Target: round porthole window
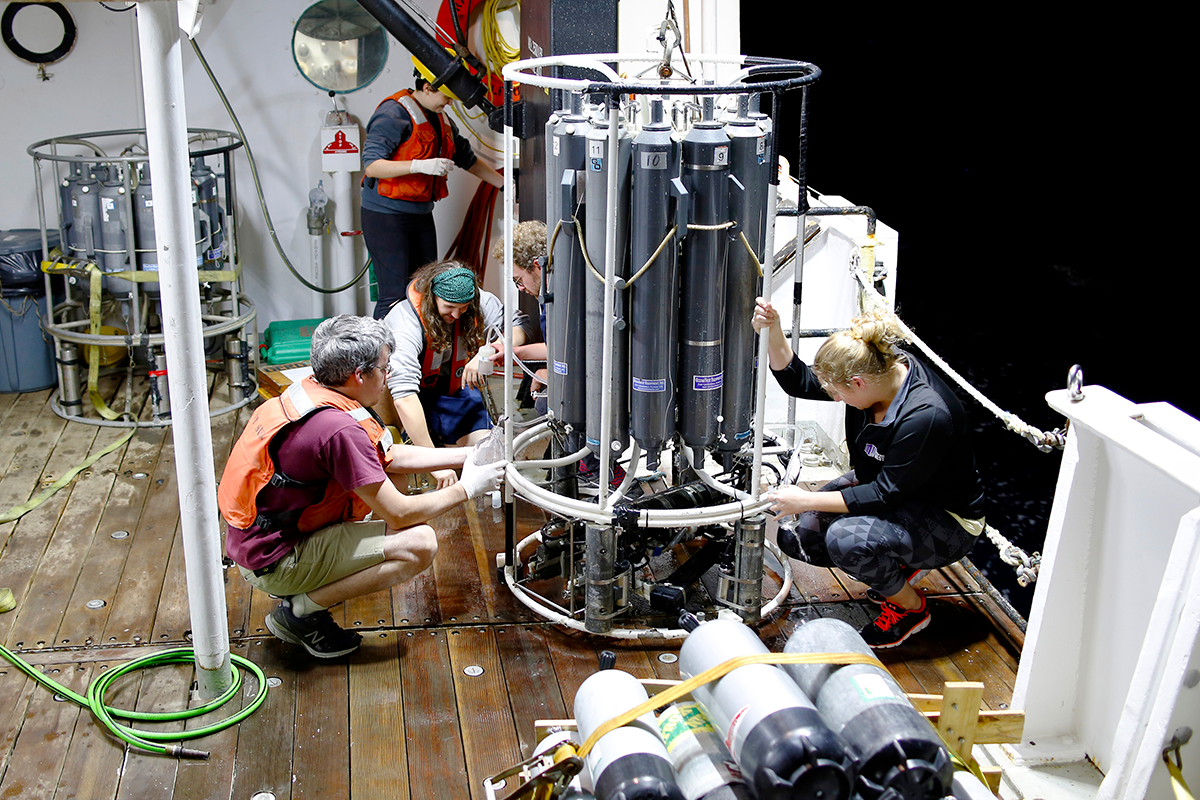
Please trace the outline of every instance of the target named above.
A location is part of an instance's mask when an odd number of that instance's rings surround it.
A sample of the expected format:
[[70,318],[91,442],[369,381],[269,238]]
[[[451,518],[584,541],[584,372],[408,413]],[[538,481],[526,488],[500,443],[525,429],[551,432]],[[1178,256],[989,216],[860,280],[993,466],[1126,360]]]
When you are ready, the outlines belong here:
[[20,59],[38,65],[52,64],[64,58],[71,50],[76,40],[76,24],[67,9],[60,3],[11,2],[7,5],[0,20],[0,34],[9,50]]

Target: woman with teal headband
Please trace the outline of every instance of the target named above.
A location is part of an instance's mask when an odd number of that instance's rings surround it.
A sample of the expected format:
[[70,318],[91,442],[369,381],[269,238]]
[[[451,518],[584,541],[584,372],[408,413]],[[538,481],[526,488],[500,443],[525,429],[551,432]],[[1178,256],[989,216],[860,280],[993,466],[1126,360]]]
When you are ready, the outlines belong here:
[[[481,383],[478,352],[490,330],[500,332],[503,321],[503,306],[497,297],[480,289],[476,272],[462,262],[447,260],[424,266],[413,275],[404,300],[395,304],[384,319],[396,338],[396,348],[391,357],[388,386],[401,425],[412,443],[429,447],[473,444],[483,438],[492,425],[479,390]],[[456,481],[453,469],[433,473],[440,489]],[[513,333],[514,344],[525,343],[525,331],[518,327]]]

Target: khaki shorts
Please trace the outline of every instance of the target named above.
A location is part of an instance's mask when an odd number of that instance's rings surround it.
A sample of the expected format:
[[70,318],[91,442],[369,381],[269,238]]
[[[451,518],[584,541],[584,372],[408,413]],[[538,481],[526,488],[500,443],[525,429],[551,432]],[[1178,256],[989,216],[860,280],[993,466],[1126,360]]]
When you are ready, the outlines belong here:
[[344,522],[315,531],[279,560],[271,573],[259,576],[239,565],[239,570],[248,583],[269,594],[285,597],[312,591],[383,562],[386,523],[382,521]]

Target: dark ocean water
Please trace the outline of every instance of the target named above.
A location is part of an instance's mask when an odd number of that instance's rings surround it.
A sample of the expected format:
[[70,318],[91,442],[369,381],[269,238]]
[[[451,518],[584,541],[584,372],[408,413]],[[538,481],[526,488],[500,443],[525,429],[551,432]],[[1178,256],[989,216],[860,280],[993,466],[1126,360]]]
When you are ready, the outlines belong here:
[[[1036,17],[1012,15],[970,22],[926,12],[863,12],[863,19],[847,19],[843,7],[804,12],[801,24],[783,33],[743,9],[742,52],[811,61],[824,72],[808,94],[808,184],[874,208],[881,220],[900,231],[897,301],[900,314],[936,351],[1002,408],[1045,430],[1064,423],[1044,402],[1046,392],[1064,387],[1070,365],[1081,363],[1087,384],[1101,384],[1137,402],[1165,401],[1200,417],[1200,399],[1188,353],[1196,337],[1190,291],[1197,282],[1172,239],[1190,234],[1190,184],[1184,180],[1184,131],[1173,95],[1172,37],[1143,23],[1039,12]],[[967,397],[975,423],[977,464],[988,490],[988,521],[1030,552],[1042,547],[1061,455],[1041,453]],[[1023,614],[1028,612],[1034,590],[1021,588],[987,542],[980,542],[971,558]],[[796,168],[799,92],[784,96],[780,150]]]

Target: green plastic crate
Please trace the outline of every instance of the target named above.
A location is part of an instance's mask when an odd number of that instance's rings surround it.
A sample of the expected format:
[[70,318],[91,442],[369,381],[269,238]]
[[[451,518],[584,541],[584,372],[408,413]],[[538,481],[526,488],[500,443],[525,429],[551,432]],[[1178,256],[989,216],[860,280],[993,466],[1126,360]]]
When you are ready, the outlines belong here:
[[318,325],[322,322],[323,318],[277,321],[269,324],[264,334],[262,347],[265,361],[270,364],[285,364],[309,359],[311,350],[311,336]]

